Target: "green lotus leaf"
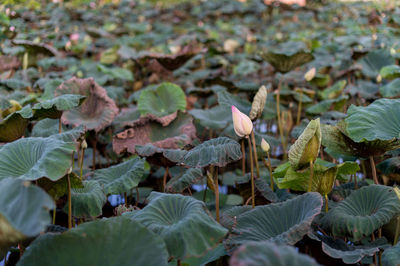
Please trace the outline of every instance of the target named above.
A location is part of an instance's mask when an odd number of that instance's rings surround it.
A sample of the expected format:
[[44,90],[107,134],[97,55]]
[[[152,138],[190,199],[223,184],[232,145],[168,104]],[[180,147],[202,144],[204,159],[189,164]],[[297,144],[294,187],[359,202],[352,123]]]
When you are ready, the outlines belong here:
[[235,206],[228,209],[222,212],[220,219],[220,222],[223,226],[231,231],[233,227],[236,223],[237,217],[246,212],[251,210],[253,208],[249,205],[245,205],[243,206]]
[[280,201],[278,197],[271,188],[269,184],[262,178],[257,178],[255,181],[255,186],[257,190],[261,193],[264,198],[273,203],[278,202]]
[[311,114],[321,114],[327,112],[331,107],[335,110],[340,110],[350,97],[347,95],[342,95],[334,99],[329,99],[321,101],[311,106],[306,108],[306,113]]
[[351,96],[358,97],[368,99],[376,99],[377,97],[376,95],[379,91],[379,87],[381,87],[381,86],[371,81],[363,80],[357,80],[356,84],[351,84],[347,87],[346,91],[350,93]]
[[118,79],[126,81],[133,81],[134,78],[132,73],[130,70],[118,67],[114,67],[110,68],[103,65],[98,65],[98,70],[103,73],[110,76],[114,79]]
[[151,114],[161,117],[171,114],[179,110],[182,111],[186,111],[186,98],[185,94],[182,89],[178,86],[172,83],[164,82],[155,88],[154,90],[150,89],[144,90],[142,91],[138,100],[138,109],[142,115]]
[[400,96],[400,78],[397,78],[387,84],[380,87],[379,90],[379,91],[382,96],[387,98],[398,97]]
[[30,237],[34,237],[45,230],[46,226],[52,222],[48,211],[55,207],[54,202],[43,190],[27,181],[8,178],[0,181],[0,257],[2,257],[9,247],[21,242]]
[[42,54],[48,56],[50,56],[59,57],[59,53],[56,48],[50,45],[43,43],[38,43],[33,41],[25,40],[12,40],[13,44],[20,46],[23,46],[28,53],[34,55],[38,54]]
[[385,65],[382,69],[381,67],[380,73],[381,77],[387,79],[392,79],[399,78],[400,76],[400,66],[396,65],[390,65],[386,66]]
[[308,235],[309,237],[315,240],[322,242],[322,250],[328,255],[333,258],[342,259],[344,263],[349,264],[355,264],[361,261],[365,257],[373,256],[377,252],[381,249],[387,248],[389,245],[385,238],[380,238],[372,242],[361,245],[348,244],[342,239],[338,238],[338,239],[328,236],[313,233]]
[[347,84],[347,82],[346,80],[342,80],[337,82],[332,86],[330,87],[325,89],[319,93],[320,96],[323,100],[334,99],[341,95]]
[[133,188],[137,187],[139,183],[145,174],[144,165],[145,160],[141,159],[137,157],[116,165],[106,168],[94,171],[94,180],[98,181],[103,187],[104,191],[106,195],[113,194],[119,194],[126,193],[130,192]]
[[242,156],[240,147],[239,143],[232,139],[224,137],[219,137],[206,141],[192,149],[188,151],[184,150],[168,150],[164,152],[164,156],[171,161],[179,163],[190,167],[201,168],[209,165],[213,165],[223,167],[229,163],[235,161],[239,160]]
[[395,64],[395,59],[391,56],[389,52],[385,50],[377,49],[378,50],[373,50],[371,51],[365,56],[358,61],[362,68],[362,72],[364,76],[371,78],[375,78],[379,75],[379,71],[385,66],[391,65]]
[[18,178],[28,180],[36,180],[42,177],[46,177],[54,181],[58,180],[66,174],[71,165],[71,156],[73,151],[75,151],[75,144],[71,140],[67,142],[57,135],[45,138],[38,137],[36,138],[24,138],[4,145],[0,150],[0,180],[9,177]]
[[45,234],[36,239],[25,252],[18,264],[19,266],[30,265],[53,265],[56,260],[58,266],[77,265],[138,265],[142,266],[153,265],[159,265],[168,266],[168,253],[164,241],[158,236],[137,222],[123,217],[117,217],[84,223],[62,234]]
[[233,228],[232,232],[225,243],[232,249],[250,241],[261,241],[268,240],[279,243],[293,245],[300,240],[310,231],[312,220],[321,212],[322,202],[322,198],[320,194],[315,192],[309,192],[284,202],[271,204],[262,206],[257,206],[253,209],[238,216],[236,220],[236,224]]
[[14,112],[10,114],[3,119],[2,120],[0,112],[0,142],[10,142],[18,139],[23,136],[27,127],[28,123],[28,119],[32,117],[33,115],[31,107],[28,105],[19,110]]
[[189,257],[198,256],[217,245],[220,240],[226,235],[227,230],[218,224],[210,215],[207,211],[203,202],[190,197],[184,196],[177,194],[168,194],[152,192],[149,198],[150,202],[147,206],[140,211],[134,212],[131,216],[132,219],[137,221],[144,225],[158,235],[162,237],[167,245],[169,255],[175,258],[180,259]]
[[390,221],[394,215],[400,212],[400,202],[392,188],[390,187],[379,185],[371,185],[369,186],[363,187],[350,194],[347,198],[342,201],[334,208],[330,209],[326,216],[325,215],[321,221],[321,226],[331,231],[334,236],[343,236],[350,237],[355,241],[361,240],[364,236],[368,236],[376,230]]
[[159,148],[170,149],[175,149],[180,148],[192,142],[192,141],[196,136],[196,129],[192,122],[192,118],[190,115],[182,113],[178,113],[176,119],[172,120],[168,119],[167,123],[163,125],[161,120],[152,115],[140,118],[140,119],[132,123],[132,127],[114,136],[113,141],[113,150],[118,154],[126,150],[131,153],[136,153],[135,145],[145,145],[150,143]]
[[204,176],[202,170],[197,168],[190,168],[192,169],[187,169],[184,173],[171,178],[166,185],[166,191],[171,192],[169,193],[183,192],[186,188],[192,186],[190,185],[195,184],[204,179]]
[[347,126],[346,128],[350,138],[357,142],[366,141],[400,139],[400,99],[378,99],[366,107],[351,105],[348,110],[348,114],[345,119]]
[[368,186],[369,185],[367,182],[367,181],[362,180],[358,182],[357,183],[357,187],[355,183],[356,182],[351,182],[345,183],[339,186],[334,187],[331,192],[330,195],[330,196],[334,201],[339,202],[345,199],[346,198],[357,189],[364,186]]
[[391,176],[396,176],[400,174],[400,158],[398,155],[397,157],[393,157],[385,160],[380,163],[376,166],[383,174]]
[[218,105],[218,106],[208,109],[205,110],[201,109],[193,109],[188,112],[197,120],[199,120],[200,124],[204,127],[214,129],[222,129],[227,127],[231,121],[232,112],[231,111],[231,107]]
[[[100,216],[102,213],[102,208],[107,200],[105,195],[99,182],[92,180],[87,181],[82,182],[83,187],[79,187],[71,188],[72,214],[72,216],[79,217],[84,217],[88,218]],[[68,212],[68,208],[67,203],[64,208],[64,212]]]
[[285,73],[290,71],[313,60],[314,56],[305,47],[304,43],[296,42],[288,42],[282,44],[278,49],[265,52],[261,53],[261,57],[266,61],[272,65],[276,70],[282,73]]
[[290,148],[289,153],[289,161],[293,169],[299,169],[309,165],[311,161],[314,162],[318,155],[321,143],[321,135],[320,122],[319,117],[318,119],[312,120],[310,122],[296,141]]
[[396,245],[390,248],[386,249],[385,250],[382,254],[382,265],[385,266],[397,266],[400,260],[400,243],[399,241]]
[[[191,265],[204,266],[209,265],[210,262],[213,262],[226,255],[227,255],[224,247],[223,244],[219,244],[217,247],[212,249],[208,251],[207,252],[206,254],[199,257],[194,257],[188,258],[182,261],[181,262],[182,265]],[[170,265],[177,265],[177,261],[176,260],[172,260],[169,264]]]
[[235,106],[244,113],[247,114],[251,111],[251,103],[246,99],[238,95],[234,95],[224,90],[218,90],[220,91],[216,91],[217,96],[219,105],[227,107],[231,110],[231,106],[233,105]]
[[315,266],[319,265],[313,258],[304,254],[299,253],[295,248],[287,245],[278,245],[272,242],[266,241],[256,242],[252,241],[242,245],[235,251],[230,260],[230,266],[241,266],[245,265],[248,266],[269,265],[280,266],[292,266],[299,265],[306,266]]
[[34,111],[34,116],[36,119],[47,118],[57,119],[60,118],[63,112],[74,108],[80,105],[85,98],[85,96],[73,94],[64,94],[42,102],[36,103],[32,108]]
[[[62,178],[54,182],[46,178],[41,178],[37,180],[37,184],[47,192],[53,199],[57,201],[58,200],[62,197],[68,194],[67,175]],[[74,173],[70,173],[71,188],[82,188],[83,186],[81,179]]]
[[[33,127],[31,136],[34,137],[48,137],[52,135],[57,134],[59,131],[59,119],[54,119],[46,118],[37,122]],[[62,125],[62,132],[66,131],[67,130],[66,126]]]
[[87,130],[92,130],[99,131],[111,124],[114,118],[118,112],[118,108],[113,100],[107,96],[107,91],[96,83],[93,78],[79,79],[74,77],[62,83],[55,91],[55,95],[72,94],[76,94],[86,96],[82,103],[79,107],[63,112],[61,119],[64,124],[72,124],[75,126],[83,125]]

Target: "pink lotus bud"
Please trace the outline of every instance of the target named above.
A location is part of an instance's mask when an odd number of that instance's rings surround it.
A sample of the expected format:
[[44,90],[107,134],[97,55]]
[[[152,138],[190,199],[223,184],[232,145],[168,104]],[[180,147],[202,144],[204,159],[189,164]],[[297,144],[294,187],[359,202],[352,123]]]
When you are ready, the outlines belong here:
[[249,117],[241,112],[234,106],[232,104],[232,115],[235,133],[240,137],[242,137],[250,135],[253,129],[253,124]]
[[79,34],[78,33],[74,33],[70,35],[70,40],[75,43],[79,40]]

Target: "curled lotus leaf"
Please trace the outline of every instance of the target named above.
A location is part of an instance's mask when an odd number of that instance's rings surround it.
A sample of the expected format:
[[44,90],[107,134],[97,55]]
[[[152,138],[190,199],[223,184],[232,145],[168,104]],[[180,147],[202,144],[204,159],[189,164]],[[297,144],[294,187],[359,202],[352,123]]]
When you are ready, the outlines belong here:
[[190,168],[185,171],[185,172],[174,177],[169,180],[166,185],[166,191],[171,193],[182,192],[188,187],[199,182],[204,179],[205,176],[203,174],[202,169],[194,168]]
[[295,248],[287,245],[278,245],[275,243],[267,241],[263,241],[259,242],[249,242],[244,244],[237,249],[233,254],[230,260],[229,266],[256,266],[260,265],[289,266],[315,266],[319,265],[313,258],[304,254],[299,253]]
[[310,192],[304,194],[280,203],[275,203],[262,206],[257,206],[253,209],[242,214],[237,217],[236,222],[229,237],[225,242],[227,246],[231,251],[235,248],[250,241],[263,241],[267,240],[278,243],[293,245],[303,238],[311,229],[311,224],[314,218],[321,212],[322,202],[322,198],[320,194],[315,192]]
[[250,119],[253,120],[261,116],[263,112],[264,108],[267,98],[267,89],[265,86],[261,86],[254,97],[252,104],[251,109],[249,116]]
[[63,112],[74,108],[80,105],[85,98],[85,96],[73,94],[64,94],[59,96],[58,96],[51,99],[40,102],[35,104],[32,108],[34,111],[34,117],[39,119],[42,118],[49,118],[56,119],[60,118]]
[[41,54],[49,56],[53,56],[57,57],[61,55],[60,54],[57,50],[57,49],[50,45],[43,43],[37,43],[33,41],[25,40],[12,40],[13,44],[17,45],[22,46],[30,53],[28,54]]
[[93,78],[81,79],[74,77],[62,83],[55,91],[55,95],[72,94],[76,94],[86,96],[82,103],[79,107],[63,112],[61,119],[64,124],[71,124],[75,126],[83,125],[88,130],[94,130],[97,132],[111,124],[114,118],[118,114],[118,109],[114,101],[108,97],[106,90],[96,83]]
[[149,119],[149,117],[135,121],[131,127],[124,131],[114,136],[113,141],[113,150],[118,154],[122,153],[125,150],[130,153],[136,153],[135,146],[138,145],[145,145],[150,143],[157,147],[167,149],[176,149],[184,146],[192,142],[192,141],[196,136],[196,130],[192,122],[192,118],[189,114],[179,113],[176,119],[171,122],[166,126],[164,126],[157,120]]
[[31,107],[28,105],[19,110],[14,112],[10,114],[3,119],[2,119],[0,113],[0,142],[10,142],[18,139],[24,135],[28,124],[28,119],[32,118],[33,115]]
[[318,155],[320,148],[322,136],[321,133],[320,122],[319,118],[314,120],[311,120],[300,136],[296,141],[290,148],[289,153],[289,161],[293,169],[297,170],[298,169],[308,166],[310,162],[314,162]]
[[131,214],[132,219],[139,222],[158,235],[162,237],[167,245],[169,255],[175,258],[181,259],[189,257],[198,256],[218,245],[218,242],[221,241],[228,231],[216,222],[207,211],[204,202],[194,199],[193,197],[183,196],[179,194],[168,194],[152,192],[150,196],[150,201],[148,205],[141,210]]
[[[84,223],[72,229],[60,234],[48,233],[37,238],[24,253],[18,264],[23,266],[28,265],[38,266],[43,265],[52,265],[56,260],[58,265],[62,266],[73,265],[136,265],[140,266],[153,265],[168,266],[168,253],[164,241],[158,236],[137,222],[123,217],[113,217],[115,218],[103,219]],[[99,236],[105,241],[99,241]]]
[[368,236],[391,220],[394,215],[400,212],[400,202],[395,193],[392,187],[380,185],[370,185],[361,188],[350,194],[347,198],[342,201],[334,208],[330,209],[328,213],[321,219],[321,226],[326,229],[331,231],[334,236],[339,237],[350,237],[355,241],[360,241],[363,237]]

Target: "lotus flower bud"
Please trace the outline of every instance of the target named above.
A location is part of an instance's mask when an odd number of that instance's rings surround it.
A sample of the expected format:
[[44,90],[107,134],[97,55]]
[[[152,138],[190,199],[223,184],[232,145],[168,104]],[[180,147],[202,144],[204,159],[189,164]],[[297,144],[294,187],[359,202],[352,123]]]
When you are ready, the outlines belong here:
[[377,83],[381,83],[382,81],[382,76],[379,74],[376,79]]
[[87,145],[88,146],[86,141],[84,138],[81,143],[81,148],[83,149],[87,149]]
[[249,136],[251,133],[253,129],[253,124],[249,117],[241,112],[234,106],[232,104],[232,115],[235,133],[240,137]]
[[316,68],[314,67],[312,68],[305,73],[304,77],[306,81],[311,81],[315,76],[316,72]]
[[72,172],[72,167],[70,167],[67,172],[67,174],[71,174]]
[[262,137],[261,143],[261,147],[264,152],[268,153],[270,149],[270,146],[268,142],[263,138]]

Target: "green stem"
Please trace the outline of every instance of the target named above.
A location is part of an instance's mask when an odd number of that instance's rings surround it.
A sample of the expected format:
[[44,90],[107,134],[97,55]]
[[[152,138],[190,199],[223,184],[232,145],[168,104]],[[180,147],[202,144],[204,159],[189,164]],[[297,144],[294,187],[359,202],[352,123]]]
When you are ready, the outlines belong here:
[[55,225],[56,217],[56,208],[57,208],[56,206],[53,210],[52,220],[52,224]]
[[67,178],[68,194],[68,228],[71,229],[72,227],[72,206],[71,191],[71,187],[70,174],[67,174]]
[[395,231],[394,242],[393,240],[393,245],[396,245],[398,242],[398,240],[400,232],[400,215],[396,217],[397,222]]
[[80,179],[82,182],[83,171],[83,167],[84,157],[85,149],[82,149],[79,165],[80,169]]
[[313,177],[314,173],[314,168],[313,161],[310,161],[310,176],[309,181],[308,188],[307,192],[311,192],[312,188]]
[[254,159],[256,167],[257,177],[258,178],[260,178],[260,172],[259,168],[257,152],[256,148],[255,139],[254,130],[252,130],[251,134],[251,138],[253,147]]
[[369,157],[370,161],[371,168],[373,179],[375,184],[379,184],[379,182],[377,176],[375,164],[373,157],[374,156],[371,156]]
[[139,195],[139,190],[137,185],[136,188],[136,202],[135,206],[137,207],[139,203],[140,198]]
[[167,180],[168,173],[169,171],[169,167],[166,167],[165,172],[163,178],[163,186],[162,191],[165,192]]
[[125,205],[128,209],[128,201],[127,194],[128,193],[124,192],[124,197]]
[[59,122],[58,131],[60,134],[62,131],[62,125],[61,118],[59,118]]
[[215,181],[214,179],[215,187],[215,193],[216,209],[216,219],[218,223],[220,222],[219,209],[219,193],[218,176],[218,167],[216,167],[215,170]]
[[267,152],[268,164],[269,171],[270,175],[270,182],[271,190],[274,191],[274,182],[272,172],[272,168],[270,156],[269,152]]
[[302,102],[303,90],[301,90],[300,93],[300,98],[297,112],[296,125],[299,125],[300,123],[301,116],[302,106]]
[[281,140],[283,151],[284,156],[285,158],[286,151],[284,145],[284,137],[283,133],[281,117],[280,112],[280,88],[281,84],[279,83],[277,91],[276,104],[276,108],[278,124],[278,128]]
[[245,173],[245,164],[246,166],[245,157],[246,159],[245,152],[245,143],[244,139],[241,140],[241,144],[242,160],[242,172],[244,177]]
[[326,193],[325,196],[324,194],[326,204],[325,205],[325,210],[327,213],[329,209],[328,204],[328,197]]
[[253,170],[254,172],[253,165],[253,158],[252,154],[251,141],[249,137],[247,137],[248,143],[248,145],[250,150],[249,155],[250,153],[250,164],[251,180],[251,184],[252,202],[252,208],[256,207],[255,206],[255,199],[254,182],[254,175]]

